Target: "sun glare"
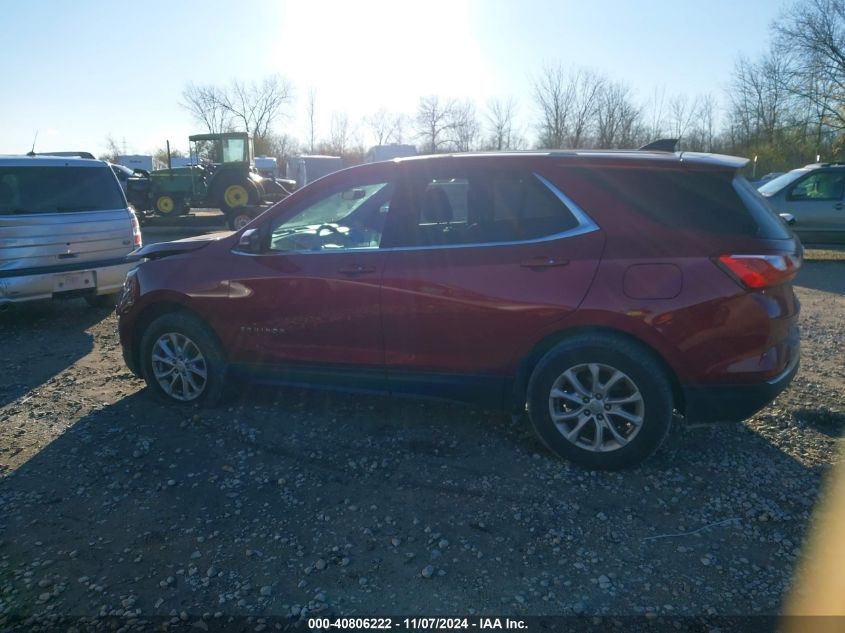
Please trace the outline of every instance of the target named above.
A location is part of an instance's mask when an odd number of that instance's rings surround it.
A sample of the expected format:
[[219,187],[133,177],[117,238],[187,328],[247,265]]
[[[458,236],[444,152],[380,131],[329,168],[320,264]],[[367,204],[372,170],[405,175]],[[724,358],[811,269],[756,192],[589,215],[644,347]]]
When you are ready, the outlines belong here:
[[301,102],[308,88],[314,89],[319,108],[343,112],[348,110],[350,116],[364,116],[378,109],[413,112],[420,96],[431,94],[459,98],[471,97],[482,102],[493,92],[493,76],[486,64],[472,28],[470,4],[455,2],[400,2],[380,0],[366,0],[353,3],[317,2],[284,4],[281,13],[282,22],[274,56],[278,71],[290,79],[298,89]]

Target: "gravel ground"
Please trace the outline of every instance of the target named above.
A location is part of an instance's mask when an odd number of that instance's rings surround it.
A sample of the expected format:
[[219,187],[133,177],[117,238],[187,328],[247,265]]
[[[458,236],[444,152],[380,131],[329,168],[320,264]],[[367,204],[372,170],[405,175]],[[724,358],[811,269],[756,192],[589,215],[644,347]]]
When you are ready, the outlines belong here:
[[321,615],[680,615],[773,614],[779,612],[829,466],[835,461],[845,421],[842,333],[845,326],[845,262],[807,262],[798,283],[803,329],[803,368],[790,389],[746,424],[691,428],[677,425],[661,452],[636,471],[592,474],[560,461],[545,452],[526,425],[499,414],[452,404],[248,387],[233,406],[209,411],[169,407],[154,402],[122,364],[113,315],[87,308],[82,301],[31,307],[0,322],[0,346],[7,361],[0,368],[0,630],[33,616],[170,616],[202,629],[229,616],[280,617],[285,624]]

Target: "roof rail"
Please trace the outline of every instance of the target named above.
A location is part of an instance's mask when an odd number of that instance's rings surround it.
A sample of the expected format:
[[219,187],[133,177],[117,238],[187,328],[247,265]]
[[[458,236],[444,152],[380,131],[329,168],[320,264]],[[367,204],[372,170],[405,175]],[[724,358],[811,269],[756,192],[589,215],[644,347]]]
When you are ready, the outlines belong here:
[[659,139],[639,148],[639,151],[654,151],[675,152],[679,141],[679,139],[665,138],[667,139]]
[[31,151],[26,156],[47,156],[68,157],[72,157],[88,159],[96,159],[92,153],[84,151],[67,151],[45,152],[40,152],[36,153]]

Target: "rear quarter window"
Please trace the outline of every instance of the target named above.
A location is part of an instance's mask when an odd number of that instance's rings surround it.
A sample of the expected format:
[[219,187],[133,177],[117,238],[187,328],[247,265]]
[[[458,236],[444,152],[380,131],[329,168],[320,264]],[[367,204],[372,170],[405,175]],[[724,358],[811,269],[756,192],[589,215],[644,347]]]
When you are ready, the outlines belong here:
[[108,167],[34,166],[0,167],[0,215],[51,213],[77,212],[119,209],[126,206],[122,191],[112,171]]
[[731,172],[708,172],[702,171],[610,168],[583,170],[582,176],[604,189],[609,190],[644,216],[661,225],[684,230],[775,239],[788,239],[792,235],[761,195],[743,177]]

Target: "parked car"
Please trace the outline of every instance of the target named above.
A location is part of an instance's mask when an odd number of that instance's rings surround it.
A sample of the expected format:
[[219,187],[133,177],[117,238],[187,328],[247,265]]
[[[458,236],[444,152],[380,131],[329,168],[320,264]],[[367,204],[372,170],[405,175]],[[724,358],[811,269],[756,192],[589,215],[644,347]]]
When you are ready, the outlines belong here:
[[805,243],[845,243],[845,202],[842,197],[845,192],[845,163],[816,163],[790,171],[760,186],[759,191],[776,211],[789,214],[795,218],[791,228]]
[[122,165],[109,163],[111,168],[118,180],[128,201],[134,208],[137,213],[142,214],[148,204],[151,187],[151,182],[149,172],[141,169],[132,169]]
[[173,403],[213,405],[225,397],[237,380],[450,398],[528,414],[538,435],[554,453],[590,468],[619,468],[639,463],[655,451],[666,436],[676,412],[695,422],[743,420],[773,399],[793,378],[799,363],[798,305],[790,282],[801,263],[800,243],[738,171],[747,161],[731,157],[634,151],[630,152],[557,152],[423,157],[363,165],[332,174],[294,193],[238,232],[221,238],[155,244],[138,253],[147,259],[128,275],[117,313],[125,361],[156,396]]
[[751,181],[751,184],[758,188],[763,185],[772,180],[784,174],[786,172],[771,172],[766,174],[757,180]]
[[125,257],[141,245],[141,235],[137,218],[129,207],[117,179],[107,163],[97,160],[49,156],[0,157],[0,310],[6,310],[16,304],[32,300],[81,296],[93,305],[113,305],[131,265]]

